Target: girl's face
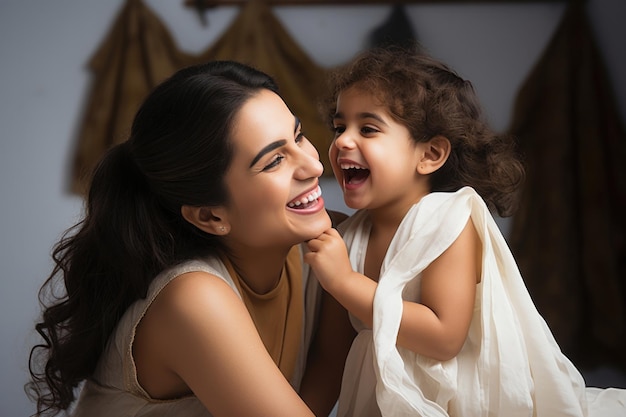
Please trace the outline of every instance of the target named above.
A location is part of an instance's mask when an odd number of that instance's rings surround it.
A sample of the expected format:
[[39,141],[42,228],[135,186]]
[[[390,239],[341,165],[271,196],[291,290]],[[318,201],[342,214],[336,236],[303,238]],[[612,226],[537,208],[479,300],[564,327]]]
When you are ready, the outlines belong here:
[[225,179],[230,198],[227,208],[231,229],[228,238],[242,245],[252,247],[270,247],[274,245],[292,245],[316,237],[331,226],[330,219],[325,209],[318,180],[323,171],[318,152],[303,134],[299,119],[294,116],[280,97],[269,90],[263,90],[246,102],[235,118],[232,139],[234,150],[233,160],[226,174]]
[[338,95],[334,122],[335,137],[329,149],[329,154],[334,174],[343,191],[346,205],[355,209],[385,209],[398,210],[401,215],[428,192],[426,180],[416,172],[422,144],[415,143],[406,127],[392,118],[387,107],[381,104],[374,95],[352,85]]

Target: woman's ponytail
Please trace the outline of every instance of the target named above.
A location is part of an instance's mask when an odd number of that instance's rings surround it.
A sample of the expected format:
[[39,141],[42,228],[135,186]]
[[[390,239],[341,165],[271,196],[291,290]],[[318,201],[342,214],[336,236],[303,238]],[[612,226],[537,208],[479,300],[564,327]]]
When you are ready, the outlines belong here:
[[[37,401],[38,414],[47,410],[67,408],[74,399],[74,390],[82,380],[92,374],[112,331],[127,308],[136,300],[145,296],[150,283],[157,273],[171,262],[175,250],[165,213],[161,210],[147,182],[135,164],[127,142],[110,149],[94,171],[88,196],[84,220],[66,232],[53,251],[55,267],[40,292],[40,302],[44,310],[42,321],[35,326],[45,342],[32,348],[29,362],[32,381],[26,388]],[[59,279],[63,280],[67,292],[45,300],[57,288]],[[44,365],[38,362],[39,355],[47,358]]]

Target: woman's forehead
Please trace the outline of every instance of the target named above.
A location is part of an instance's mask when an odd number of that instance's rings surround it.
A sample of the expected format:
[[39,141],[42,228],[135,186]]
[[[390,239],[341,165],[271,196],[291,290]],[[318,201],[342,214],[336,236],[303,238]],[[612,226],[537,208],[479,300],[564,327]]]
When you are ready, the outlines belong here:
[[269,90],[262,90],[247,101],[238,112],[233,125],[232,139],[236,155],[241,152],[250,155],[254,155],[269,144],[278,140],[294,139],[294,128],[297,128],[297,119],[291,112],[280,96]]

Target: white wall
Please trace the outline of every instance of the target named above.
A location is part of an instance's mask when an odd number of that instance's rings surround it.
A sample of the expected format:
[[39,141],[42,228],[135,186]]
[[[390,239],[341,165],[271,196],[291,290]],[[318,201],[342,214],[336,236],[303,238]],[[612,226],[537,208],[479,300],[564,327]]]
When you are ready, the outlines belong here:
[[[36,291],[51,269],[50,250],[62,231],[74,223],[80,215],[82,204],[78,198],[65,193],[67,167],[89,79],[85,64],[106,33],[123,0],[0,0],[0,264],[1,268],[0,321],[2,332],[0,339],[0,417],[27,416],[34,410],[21,389],[27,378],[27,355],[34,338],[33,324],[38,312]],[[474,83],[495,128],[507,128],[516,91],[553,32],[564,9],[563,4],[413,5],[407,8],[420,39],[433,55],[446,61]],[[364,44],[367,34],[385,19],[391,7],[381,6],[279,7],[275,11],[295,38],[320,65],[329,66],[345,62]],[[624,0],[591,0],[588,7],[616,92],[622,120],[626,120],[626,70],[624,50],[626,12]],[[209,27],[202,28],[195,13],[183,7],[182,0],[145,0],[162,17],[183,49],[199,51],[209,46],[238,12],[236,8],[221,8],[208,13]],[[345,210],[333,181],[324,181],[329,208]]]

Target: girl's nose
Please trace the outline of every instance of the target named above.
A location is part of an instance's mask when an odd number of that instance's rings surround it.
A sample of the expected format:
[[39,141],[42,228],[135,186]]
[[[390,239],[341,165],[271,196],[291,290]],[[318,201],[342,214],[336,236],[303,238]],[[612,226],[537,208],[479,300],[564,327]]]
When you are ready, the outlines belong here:
[[336,135],[332,145],[339,149],[350,149],[354,147],[354,142],[350,133],[347,129],[341,133]]

